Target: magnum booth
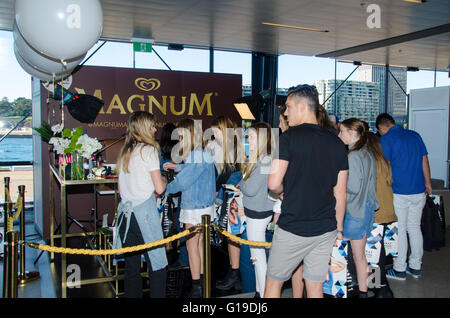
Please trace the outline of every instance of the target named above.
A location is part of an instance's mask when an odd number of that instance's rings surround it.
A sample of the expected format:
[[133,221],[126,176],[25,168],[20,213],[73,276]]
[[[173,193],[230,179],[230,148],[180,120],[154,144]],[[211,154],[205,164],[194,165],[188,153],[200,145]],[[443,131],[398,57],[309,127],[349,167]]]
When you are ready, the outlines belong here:
[[[166,123],[176,123],[185,118],[201,119],[203,131],[208,128],[215,117],[224,115],[239,123],[241,119],[232,102],[242,96],[242,75],[194,72],[169,71],[89,66],[83,66],[66,81],[65,89],[72,94],[85,94],[92,95],[102,100],[104,104],[93,123],[82,123],[73,118],[65,107],[57,100],[52,99],[52,93],[37,80],[33,78],[33,127],[39,127],[42,121],[46,121],[51,125],[60,124],[63,118],[64,128],[73,128],[80,126],[92,137],[97,138],[106,147],[125,134],[128,116],[134,111],[141,110],[154,114],[159,130],[156,137],[159,138],[161,128]],[[60,223],[60,189],[55,181],[50,179],[50,165],[56,159],[48,143],[42,142],[38,133],[33,133],[34,151],[34,180],[35,226],[47,241],[50,236],[50,181],[53,182],[54,212],[56,224]],[[67,188],[67,210],[70,215],[88,229],[93,230],[93,222],[94,196],[97,196],[97,220],[101,223],[104,214],[108,214],[108,225],[112,224],[114,216],[114,195],[98,196],[94,192],[92,184]],[[114,163],[121,144],[117,143],[101,153],[106,163]],[[68,233],[81,231],[75,223],[67,229]]]

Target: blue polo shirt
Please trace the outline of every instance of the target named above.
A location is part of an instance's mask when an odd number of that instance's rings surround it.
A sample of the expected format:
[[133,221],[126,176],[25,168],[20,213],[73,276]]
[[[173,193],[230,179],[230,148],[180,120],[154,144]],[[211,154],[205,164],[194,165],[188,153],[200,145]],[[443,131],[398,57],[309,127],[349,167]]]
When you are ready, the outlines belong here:
[[393,181],[393,193],[398,194],[409,195],[422,193],[426,190],[423,171],[423,156],[428,154],[424,143],[420,135],[414,131],[410,130],[406,130],[399,126],[393,126],[385,135],[381,136],[380,140],[383,152],[387,160],[391,162]]

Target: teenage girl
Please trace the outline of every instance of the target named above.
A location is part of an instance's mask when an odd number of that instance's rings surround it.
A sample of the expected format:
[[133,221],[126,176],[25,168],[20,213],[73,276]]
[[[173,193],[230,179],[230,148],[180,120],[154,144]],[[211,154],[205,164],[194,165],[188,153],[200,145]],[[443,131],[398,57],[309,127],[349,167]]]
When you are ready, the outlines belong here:
[[354,118],[350,118],[345,120],[341,123],[339,137],[349,148],[348,155],[349,171],[347,185],[347,191],[346,212],[344,222],[343,234],[344,239],[350,240],[356,270],[359,289],[359,297],[363,298],[367,298],[368,284],[368,265],[365,253],[366,241],[371,231],[374,218],[374,211],[379,208],[379,202],[376,194],[377,174],[376,164],[373,156],[368,149],[367,145],[368,139],[368,132],[365,124],[361,120]]
[[[236,133],[237,125],[227,117],[223,116],[219,116],[213,120],[211,126],[215,139],[213,143],[208,144],[212,149],[216,172],[216,194],[217,192],[216,204],[221,205],[223,198],[223,192],[222,185],[227,184],[238,185],[242,177],[240,170],[240,165],[246,161],[245,151],[242,142]],[[242,289],[242,285],[239,268],[240,268],[240,245],[229,240],[227,244],[230,264],[230,268],[224,278],[217,281],[216,288],[220,290],[229,290],[233,288],[236,290]]]
[[[114,238],[115,248],[133,246],[156,241],[163,239],[163,235],[159,216],[156,208],[155,192],[159,194],[165,193],[166,183],[161,175],[159,164],[159,147],[154,137],[156,131],[154,118],[152,114],[142,111],[138,111],[131,114],[128,121],[128,125],[125,137],[125,142],[119,153],[117,164],[119,189],[121,198],[118,208],[118,230]],[[150,297],[165,298],[166,282],[166,272],[167,260],[164,246],[149,250],[125,254],[125,270],[124,285],[125,297],[137,298],[142,296],[141,257],[143,252],[147,262],[150,281]]]
[[[204,151],[202,145],[202,128],[194,129],[194,121],[191,119],[185,119],[178,124],[177,131],[179,135],[179,142],[173,150],[178,156],[177,162],[185,162],[177,164],[172,162],[168,162],[163,165],[164,170],[173,169],[177,172],[174,180],[167,185],[166,193],[171,194],[181,192],[181,208],[179,221],[184,224],[187,229],[202,223],[202,215],[210,215],[212,220],[214,219],[215,183],[214,164],[211,155],[208,151]],[[203,256],[203,243],[201,231],[196,231],[189,236],[186,243],[192,280],[192,288],[190,297],[194,298],[198,298],[202,297],[202,284],[201,280]]]
[[[249,161],[241,166],[241,170],[243,177],[241,184],[241,191],[243,195],[243,202],[247,225],[247,236],[250,241],[266,242],[266,236],[265,238],[266,229],[272,218],[273,212],[274,201],[269,198],[269,192],[267,186],[270,169],[272,162],[271,155],[275,149],[270,125],[266,123],[256,123],[249,128],[248,132],[249,154]],[[250,247],[251,258],[255,268],[256,288],[255,298],[259,298],[264,295],[265,280],[267,267],[266,252],[265,248],[257,247]]]

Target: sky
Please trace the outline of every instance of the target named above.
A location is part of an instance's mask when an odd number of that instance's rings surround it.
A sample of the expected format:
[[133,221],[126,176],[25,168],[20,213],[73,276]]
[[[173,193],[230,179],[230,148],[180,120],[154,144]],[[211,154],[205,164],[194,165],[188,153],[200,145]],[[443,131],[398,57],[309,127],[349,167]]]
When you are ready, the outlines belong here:
[[[302,83],[313,84],[315,80],[328,79],[334,79],[334,59],[329,59],[290,55],[280,55],[279,59],[278,88],[288,88]],[[6,31],[0,31],[0,99],[6,97],[11,101],[19,97],[31,98],[31,76],[26,73],[17,62],[13,50],[14,44],[12,32]],[[209,50],[187,49],[180,51],[171,51],[161,46],[154,46],[154,50],[162,57],[172,70],[209,72]],[[89,59],[85,65],[93,65],[123,67],[133,68],[133,52],[131,44],[107,42],[100,50]],[[242,74],[243,85],[251,85],[251,54],[215,51],[214,58],[214,71],[218,73],[227,73]],[[420,71],[418,72],[408,72],[407,81],[407,92],[414,89],[434,86],[434,71]],[[159,59],[155,53],[136,53],[135,58],[136,68],[142,68],[168,70],[164,63]],[[356,66],[348,63],[338,63],[337,72],[337,79],[345,79]],[[437,72],[437,86],[450,86],[450,79],[447,72]],[[99,40],[86,55],[87,57],[104,42]],[[357,71],[350,78],[350,80],[357,80]]]

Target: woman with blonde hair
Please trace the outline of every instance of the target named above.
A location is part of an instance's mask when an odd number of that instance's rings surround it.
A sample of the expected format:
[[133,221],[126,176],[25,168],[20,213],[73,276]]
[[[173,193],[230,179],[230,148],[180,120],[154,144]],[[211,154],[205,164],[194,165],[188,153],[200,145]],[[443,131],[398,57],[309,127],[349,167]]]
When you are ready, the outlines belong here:
[[[272,161],[272,156],[275,150],[275,144],[270,125],[266,123],[262,122],[251,125],[248,131],[249,155],[249,161],[241,166],[241,170],[243,177],[241,184],[241,189],[243,196],[244,213],[247,219],[247,236],[250,241],[266,242],[266,229],[272,218],[273,212],[274,201],[269,198],[269,193],[267,185]],[[264,294],[267,266],[266,251],[264,247],[250,247],[250,251],[251,259],[255,268],[256,288],[255,298],[261,298]]]
[[374,211],[379,208],[379,204],[376,194],[377,171],[375,161],[367,146],[368,138],[367,136],[368,132],[365,123],[358,119],[354,118],[350,118],[341,122],[339,137],[349,148],[348,155],[349,170],[347,184],[347,193],[346,210],[342,235],[345,239],[350,240],[356,270],[359,289],[359,296],[362,298],[367,298],[368,286],[368,263],[365,254],[366,241],[371,231],[374,218]]
[[[230,119],[224,116],[219,116],[213,120],[211,126],[215,140],[207,145],[212,152],[216,169],[216,205],[221,206],[224,200],[223,195],[224,195],[222,185],[225,184],[231,184],[235,186],[242,180],[241,168],[241,164],[246,162],[246,158],[245,151],[240,137],[237,130],[239,126]],[[230,263],[230,267],[227,273],[223,279],[217,281],[216,288],[220,290],[229,290],[233,288],[236,290],[242,289],[242,285],[239,268],[240,268],[240,245],[229,240],[227,245]]]
[[[163,165],[163,170],[174,169],[177,173],[173,181],[167,185],[166,194],[172,194],[181,192],[181,208],[179,221],[184,224],[187,229],[202,223],[202,215],[209,215],[214,218],[215,185],[214,164],[210,153],[204,150],[202,144],[202,128],[194,129],[194,120],[190,119],[185,119],[180,122],[177,127],[180,142],[172,149],[172,158],[178,157],[179,162],[185,162],[176,164],[168,162]],[[202,295],[202,283],[201,278],[203,266],[203,243],[201,231],[196,231],[188,237],[186,243],[192,280],[192,288],[190,296],[193,298],[200,298]]]
[[[124,144],[119,153],[117,164],[119,189],[121,198],[118,208],[118,230],[114,238],[114,248],[139,245],[163,239],[163,235],[159,216],[156,205],[155,192],[162,195],[166,188],[166,183],[160,174],[159,159],[159,147],[154,137],[156,130],[153,115],[147,112],[139,111],[130,114]],[[164,247],[160,247],[143,252],[147,262],[150,281],[150,297],[165,298],[167,260]],[[125,297],[135,298],[142,297],[141,256],[142,252],[125,253],[125,276],[124,281]]]

